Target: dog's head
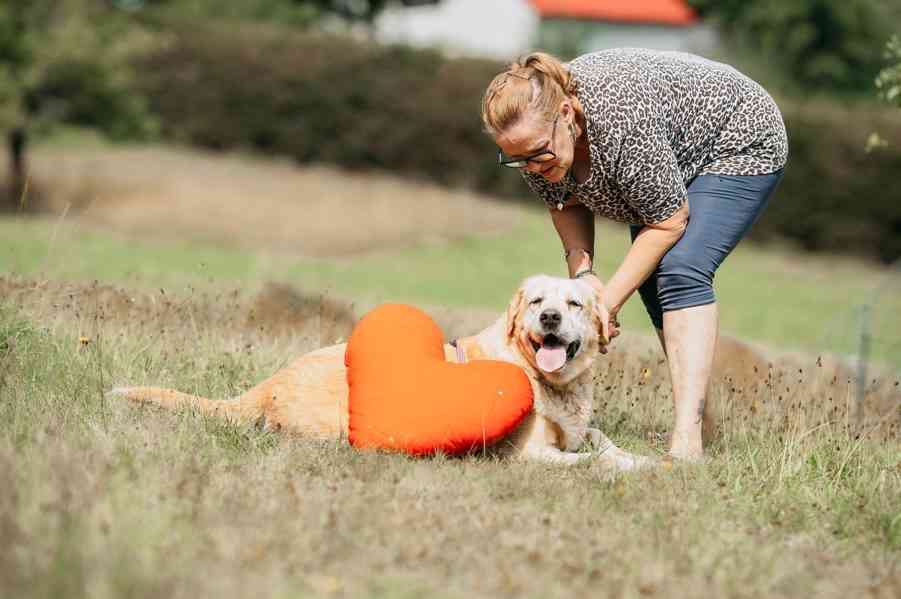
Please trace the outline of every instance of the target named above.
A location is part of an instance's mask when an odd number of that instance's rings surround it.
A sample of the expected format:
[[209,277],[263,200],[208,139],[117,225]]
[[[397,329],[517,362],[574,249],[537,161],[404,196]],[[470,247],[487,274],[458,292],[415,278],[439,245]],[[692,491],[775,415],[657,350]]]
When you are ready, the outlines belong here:
[[595,291],[591,286],[580,280],[538,275],[526,279],[516,292],[508,308],[506,317],[508,343],[518,351],[526,362],[552,384],[558,386],[566,385],[587,370],[599,353],[601,334],[601,317]]

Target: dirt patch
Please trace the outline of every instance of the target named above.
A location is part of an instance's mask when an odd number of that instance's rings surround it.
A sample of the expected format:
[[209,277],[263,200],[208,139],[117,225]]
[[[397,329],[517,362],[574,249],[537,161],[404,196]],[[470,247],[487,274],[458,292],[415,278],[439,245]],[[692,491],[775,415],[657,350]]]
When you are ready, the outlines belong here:
[[255,248],[295,252],[307,256],[329,257],[503,231],[517,223],[520,209],[480,195],[378,174],[357,174],[326,166],[298,167],[289,161],[157,147],[88,149],[38,148],[32,156],[33,177],[43,191],[42,206],[58,214],[68,209],[68,217],[126,234],[153,239],[191,238]]
[[318,296],[308,296],[276,284],[269,284],[257,293],[249,295],[238,289],[215,292],[195,292],[187,297],[174,296],[161,289],[156,292],[136,291],[104,284],[79,284],[0,277],[0,295],[8,303],[18,307],[30,317],[41,322],[59,320],[80,322],[80,329],[95,329],[100,327],[160,330],[176,335],[192,336],[201,331],[227,331],[236,336],[273,337],[296,335],[327,338],[348,334],[356,320],[349,306],[340,300]]
[[[19,309],[35,321],[47,323],[58,321],[86,323],[113,328],[147,329],[166,332],[175,338],[196,336],[200,332],[216,333],[228,337],[246,337],[270,341],[290,337],[308,339],[303,345],[306,350],[346,340],[357,320],[375,306],[319,293],[308,293],[280,282],[268,282],[259,290],[231,289],[212,291],[192,291],[187,295],[175,295],[164,290],[142,291],[98,283],[83,284],[0,276],[0,301]],[[499,313],[485,311],[462,311],[445,308],[425,308],[449,338],[467,335],[488,325]]]

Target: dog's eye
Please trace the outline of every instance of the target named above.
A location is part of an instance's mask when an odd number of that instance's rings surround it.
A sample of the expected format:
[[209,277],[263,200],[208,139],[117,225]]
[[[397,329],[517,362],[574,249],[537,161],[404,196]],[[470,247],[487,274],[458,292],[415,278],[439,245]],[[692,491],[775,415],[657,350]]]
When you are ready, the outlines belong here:
[[535,306],[539,305],[543,300],[543,298],[539,297],[535,298],[529,302],[530,305]]
[[573,300],[569,300],[568,303],[570,307],[582,309],[583,305],[577,301]]

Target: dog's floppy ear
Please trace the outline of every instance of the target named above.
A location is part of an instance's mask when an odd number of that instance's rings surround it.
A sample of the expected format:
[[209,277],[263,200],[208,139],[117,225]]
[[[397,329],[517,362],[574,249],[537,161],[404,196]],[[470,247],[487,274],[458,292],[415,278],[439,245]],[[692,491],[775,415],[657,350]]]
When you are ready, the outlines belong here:
[[506,334],[507,340],[510,340],[515,334],[517,319],[519,319],[525,302],[525,294],[522,287],[519,287],[514,296],[509,303],[506,314]]

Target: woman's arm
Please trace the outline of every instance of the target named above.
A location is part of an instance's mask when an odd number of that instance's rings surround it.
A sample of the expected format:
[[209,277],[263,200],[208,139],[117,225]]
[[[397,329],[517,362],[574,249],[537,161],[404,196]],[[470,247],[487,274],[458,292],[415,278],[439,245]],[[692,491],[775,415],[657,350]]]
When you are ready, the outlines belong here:
[[[581,271],[592,269],[595,228],[593,212],[575,199],[570,199],[564,205],[562,210],[550,209],[551,217],[565,250],[568,254],[566,259],[570,277]],[[606,344],[619,334],[617,326],[612,323],[606,307],[610,303],[605,300],[603,282],[595,275],[589,274],[583,278],[597,291],[599,309],[601,313],[602,339],[601,352],[606,354]]]
[[591,269],[595,235],[594,216],[590,209],[573,199],[568,199],[561,211],[554,208],[550,209],[551,217],[565,250],[568,254],[567,261],[569,276],[571,277],[581,270]]
[[689,209],[687,200],[685,200],[675,214],[662,222],[648,225],[642,228],[620,266],[609,280],[605,289],[604,299],[610,312],[615,315],[626,301],[650,275],[656,269],[664,255],[681,237],[688,223]]

